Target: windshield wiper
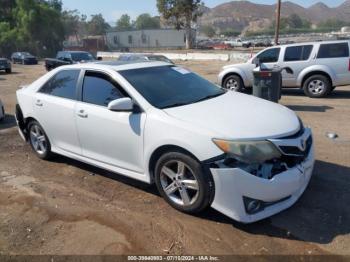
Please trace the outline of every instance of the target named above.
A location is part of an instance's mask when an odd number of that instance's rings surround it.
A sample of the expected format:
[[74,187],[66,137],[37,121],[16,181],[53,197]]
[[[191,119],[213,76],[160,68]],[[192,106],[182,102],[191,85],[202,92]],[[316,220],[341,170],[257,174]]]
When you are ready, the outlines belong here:
[[190,104],[187,102],[185,103],[176,103],[162,107],[162,109],[173,108],[174,107],[178,107]]

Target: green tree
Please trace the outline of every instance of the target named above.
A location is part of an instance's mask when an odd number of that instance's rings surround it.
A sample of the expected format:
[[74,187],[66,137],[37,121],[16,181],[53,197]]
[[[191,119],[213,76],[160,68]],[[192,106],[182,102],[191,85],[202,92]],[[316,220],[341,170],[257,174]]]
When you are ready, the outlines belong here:
[[90,21],[88,21],[87,26],[88,33],[92,35],[101,35],[105,34],[108,29],[110,29],[110,25],[106,22],[102,15],[103,14],[95,14],[97,15],[92,15]]
[[200,9],[203,5],[202,0],[157,0],[157,7],[159,12],[165,19],[174,24],[177,29],[184,28],[186,31],[186,48],[188,49],[192,48],[193,43],[192,42],[192,23],[197,21],[198,18],[201,14]]
[[350,24],[350,23],[345,21],[340,20],[335,18],[331,19],[329,19],[325,21],[319,23],[318,26],[320,28],[327,28],[333,30],[339,30],[342,28],[340,27],[349,26]]
[[160,18],[158,17],[151,17],[151,15],[147,13],[145,13],[138,16],[135,22],[135,25],[136,29],[140,30],[145,29],[156,29],[160,28]]
[[216,33],[215,29],[212,26],[208,25],[204,25],[206,26],[202,26],[200,30],[200,31],[208,37],[210,38],[214,37]]
[[116,25],[116,29],[121,31],[126,30],[130,30],[132,28],[131,19],[129,15],[127,14],[123,14],[117,22]]

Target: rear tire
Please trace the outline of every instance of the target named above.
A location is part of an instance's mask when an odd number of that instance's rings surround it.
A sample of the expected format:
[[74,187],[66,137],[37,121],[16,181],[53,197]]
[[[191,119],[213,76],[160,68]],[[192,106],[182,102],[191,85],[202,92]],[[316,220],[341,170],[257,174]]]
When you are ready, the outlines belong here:
[[223,87],[224,89],[233,91],[240,92],[245,88],[244,85],[244,84],[240,76],[236,75],[230,75],[224,79]]
[[34,152],[40,159],[47,160],[51,158],[52,157],[51,146],[50,142],[44,130],[40,124],[36,121],[34,120],[30,122],[29,123],[27,128],[28,132],[29,142]]
[[214,191],[214,184],[210,174],[204,171],[201,164],[196,160],[190,156],[181,152],[169,152],[161,156],[157,162],[155,168],[155,179],[156,185],[162,197],[174,208],[182,212],[193,214],[198,213],[210,206]]
[[331,82],[326,76],[322,75],[313,75],[308,78],[304,83],[303,88],[305,94],[311,98],[322,98],[328,96],[332,91],[332,84]]
[[7,69],[4,71],[8,74],[11,74],[12,72],[12,70],[11,69]]

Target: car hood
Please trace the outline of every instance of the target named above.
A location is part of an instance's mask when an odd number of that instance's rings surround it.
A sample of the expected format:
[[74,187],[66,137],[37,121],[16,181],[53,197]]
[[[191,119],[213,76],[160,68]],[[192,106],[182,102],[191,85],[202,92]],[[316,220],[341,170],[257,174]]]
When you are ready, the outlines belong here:
[[284,106],[251,96],[230,91],[225,94],[216,98],[193,104],[164,110],[169,115],[180,120],[185,121],[199,127],[212,131],[217,138],[228,139],[245,140],[249,139],[252,140],[278,138],[292,135],[299,131],[300,125],[298,118],[294,112]]

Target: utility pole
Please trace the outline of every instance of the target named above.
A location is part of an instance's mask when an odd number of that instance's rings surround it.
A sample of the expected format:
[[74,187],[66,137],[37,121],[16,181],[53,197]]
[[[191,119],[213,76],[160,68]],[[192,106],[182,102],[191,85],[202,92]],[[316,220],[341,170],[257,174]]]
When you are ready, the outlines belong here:
[[276,21],[275,26],[276,24],[275,33],[275,45],[278,45],[279,41],[280,22],[281,10],[281,0],[277,0],[276,15]]

